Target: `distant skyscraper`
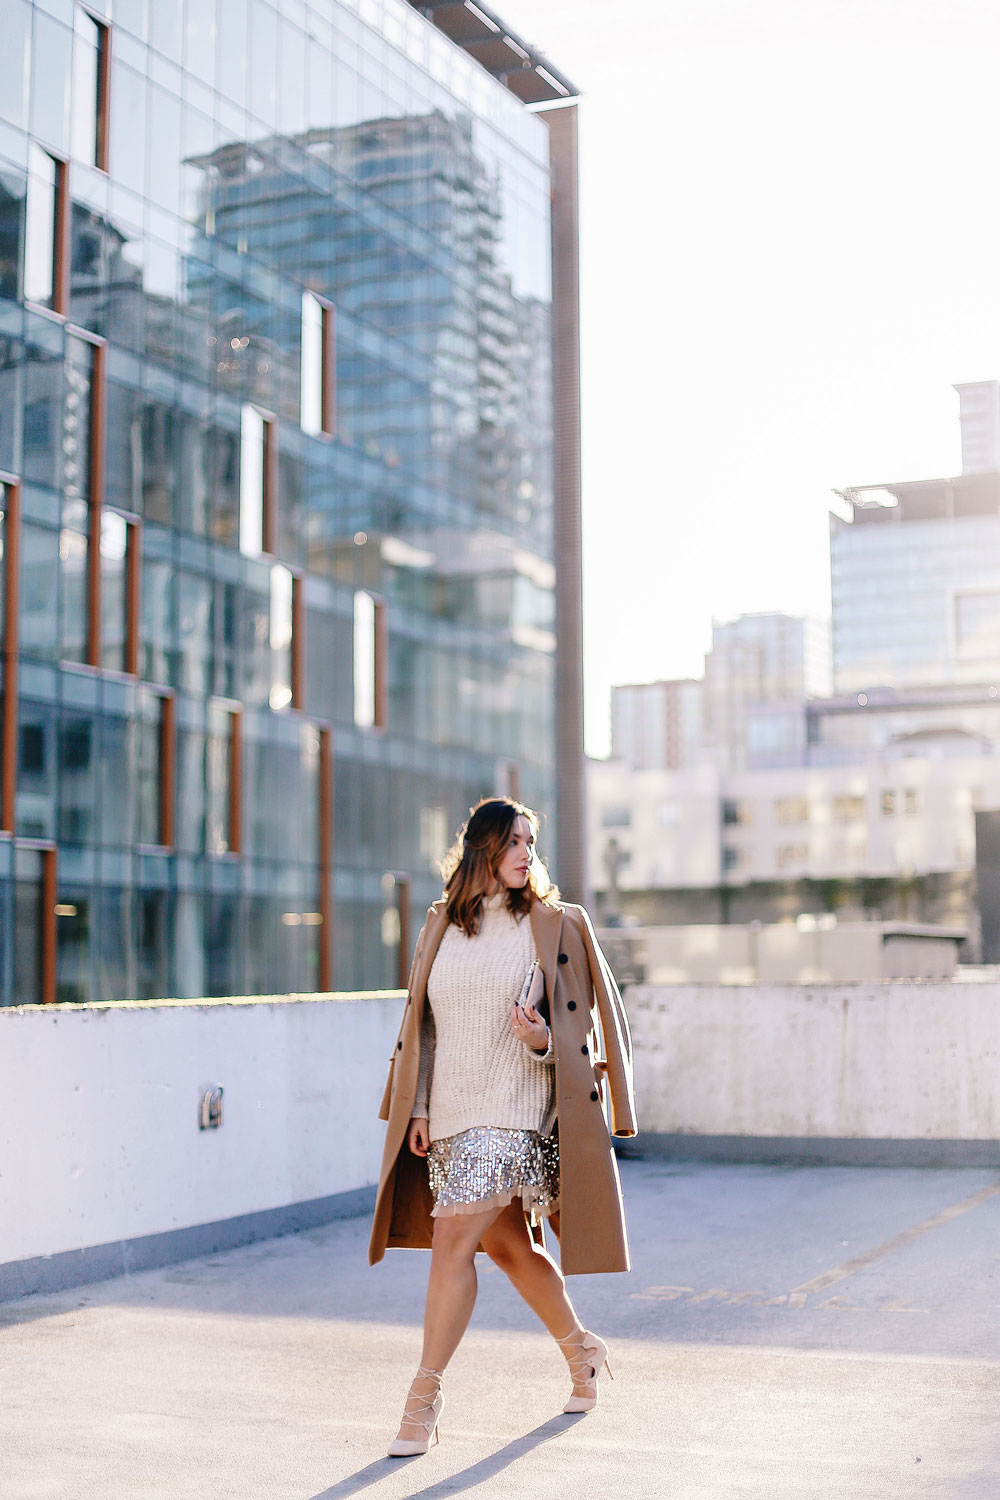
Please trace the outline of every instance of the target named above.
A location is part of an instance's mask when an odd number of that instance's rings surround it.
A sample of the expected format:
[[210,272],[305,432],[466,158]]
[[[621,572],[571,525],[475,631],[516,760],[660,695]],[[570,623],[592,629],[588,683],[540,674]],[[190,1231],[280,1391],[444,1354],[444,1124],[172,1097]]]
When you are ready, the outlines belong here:
[[1000,382],[994,380],[960,384],[953,386],[959,396],[963,474],[996,473],[1000,470]]
[[830,639],[828,621],[775,613],[745,614],[730,622],[715,622],[711,649],[705,659],[705,740],[721,770],[742,770],[747,764],[749,710],[756,705],[825,696],[830,690]]
[[693,678],[616,686],[612,688],[612,757],[622,761],[632,769],[684,769],[694,766],[702,757],[703,717],[703,682]]

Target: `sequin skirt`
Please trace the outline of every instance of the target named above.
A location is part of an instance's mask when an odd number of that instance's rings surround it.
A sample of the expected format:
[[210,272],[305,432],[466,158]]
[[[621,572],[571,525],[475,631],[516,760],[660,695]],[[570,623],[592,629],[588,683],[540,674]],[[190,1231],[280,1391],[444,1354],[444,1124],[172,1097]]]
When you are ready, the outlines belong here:
[[473,1127],[458,1134],[432,1143],[427,1157],[431,1191],[435,1201],[432,1217],[444,1217],[479,1212],[508,1205],[516,1197],[521,1197],[524,1208],[535,1218],[546,1217],[558,1208],[559,1186],[559,1157],[557,1137],[526,1129],[491,1127]]

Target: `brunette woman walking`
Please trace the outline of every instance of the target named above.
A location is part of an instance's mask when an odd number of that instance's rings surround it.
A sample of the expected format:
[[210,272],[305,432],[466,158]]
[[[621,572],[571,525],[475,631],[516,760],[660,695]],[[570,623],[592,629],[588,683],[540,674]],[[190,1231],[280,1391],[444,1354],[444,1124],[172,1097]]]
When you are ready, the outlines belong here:
[[[607,1344],[582,1326],[567,1293],[564,1274],[630,1269],[620,1186],[604,1108],[608,1089],[611,1134],[635,1135],[630,1036],[619,992],[583,907],[561,903],[535,848],[538,816],[509,797],[483,799],[472,811],[444,865],[445,895],[431,907],[415,947],[404,1014],[379,1115],[388,1123],[370,1250],[372,1265],[391,1247],[432,1248],[421,1358],[389,1456],[424,1454],[437,1435],[444,1372],[468,1325],[478,1291],[474,1256],[480,1248],[502,1269],[557,1342],[568,1364],[573,1389],[563,1411],[586,1411],[596,1405],[598,1376],[607,1365]],[[540,1220],[547,1218],[560,1242],[561,1271],[543,1247]]]

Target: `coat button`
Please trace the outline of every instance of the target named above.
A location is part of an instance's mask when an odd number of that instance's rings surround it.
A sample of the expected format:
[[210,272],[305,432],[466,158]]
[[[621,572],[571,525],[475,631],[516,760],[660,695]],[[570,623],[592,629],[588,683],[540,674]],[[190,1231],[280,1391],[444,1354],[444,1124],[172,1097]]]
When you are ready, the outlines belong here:
[[402,1050],[402,1043],[400,1040],[397,1044],[397,1051]]
[[597,1090],[593,1090],[590,1096],[592,1101],[598,1101],[599,1097]]
[[574,999],[567,1002],[567,1010],[574,1011],[577,1007],[577,1003]]
[[564,964],[568,962],[568,955],[564,953],[560,953],[558,956],[558,960],[559,964]]
[[586,1056],[588,1053],[588,1047],[585,1043],[581,1048],[581,1053]]

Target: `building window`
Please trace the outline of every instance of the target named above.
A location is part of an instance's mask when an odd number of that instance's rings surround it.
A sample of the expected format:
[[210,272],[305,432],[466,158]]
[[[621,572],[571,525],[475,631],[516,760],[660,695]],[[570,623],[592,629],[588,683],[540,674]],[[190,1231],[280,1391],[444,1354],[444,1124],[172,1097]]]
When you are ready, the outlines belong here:
[[333,436],[335,416],[335,371],[334,310],[331,304],[309,290],[302,294],[300,386],[300,425],[303,431],[314,436]]
[[141,606],[141,524],[136,517],[126,516],[110,509],[101,513],[100,536],[101,568],[101,665],[107,669],[137,675],[139,670]]
[[782,797],[775,800],[775,816],[778,823],[784,825],[791,825],[809,822],[809,808],[808,799],[801,797]]
[[611,805],[601,809],[601,828],[626,828],[632,826],[631,808],[626,805]]
[[76,10],[73,52],[72,146],[74,158],[106,172],[108,165],[108,122],[110,43],[109,28],[79,5]]
[[216,703],[209,703],[206,742],[206,848],[208,853],[216,855],[237,854],[242,852],[242,711],[240,706]]
[[753,813],[752,804],[744,800],[723,799],[722,806],[722,823],[727,826],[750,826],[753,821]]
[[881,816],[888,817],[894,816],[896,812],[896,794],[894,789],[883,789],[880,796]]
[[919,796],[917,788],[906,788],[904,791],[904,815],[916,815],[919,811]]
[[[103,506],[105,414],[104,387],[105,345],[74,336],[67,340],[61,443],[63,458],[63,504],[59,548],[60,658],[97,667],[103,665],[101,651],[101,589],[104,546],[111,555],[116,549],[114,522],[106,534],[103,525]],[[121,652],[123,630],[120,624],[116,632]],[[109,555],[108,564],[114,567],[114,557]]]
[[0,629],[2,633],[2,706],[0,710],[0,830],[13,833],[15,825],[15,804],[17,775],[18,681],[19,651],[19,601],[21,521],[19,484],[11,478],[0,478]]
[[386,605],[384,601],[365,591],[356,591],[354,605],[354,722],[360,727],[385,728],[387,720],[387,677],[388,639]]
[[12,946],[13,981],[12,1000],[14,1004],[53,1003],[56,999],[56,923],[58,917],[68,914],[66,908],[57,906],[57,852],[52,844],[17,841],[14,847],[13,941]]
[[723,846],[722,853],[722,870],[727,872],[748,867],[750,863],[750,852],[747,848],[736,846]]
[[276,421],[248,403],[242,409],[239,496],[239,521],[238,536],[239,550],[246,556],[255,558],[274,551],[275,511],[277,484],[277,438]]
[[28,148],[28,169],[25,217],[23,286],[24,300],[66,315],[68,300],[68,256],[69,221],[66,164],[31,141]]
[[866,800],[864,796],[856,795],[840,795],[833,798],[833,815],[834,821],[841,823],[864,821],[866,817]]
[[991,658],[995,656],[997,639],[1000,634],[1000,590],[986,589],[959,593],[954,596],[954,636],[957,654],[963,658]]
[[796,843],[777,846],[775,860],[777,868],[786,868],[790,866],[807,862],[808,858],[808,843]]
[[137,844],[165,848],[173,848],[175,821],[175,701],[173,695],[143,688],[139,692],[136,711],[137,739],[137,817],[136,838]]

